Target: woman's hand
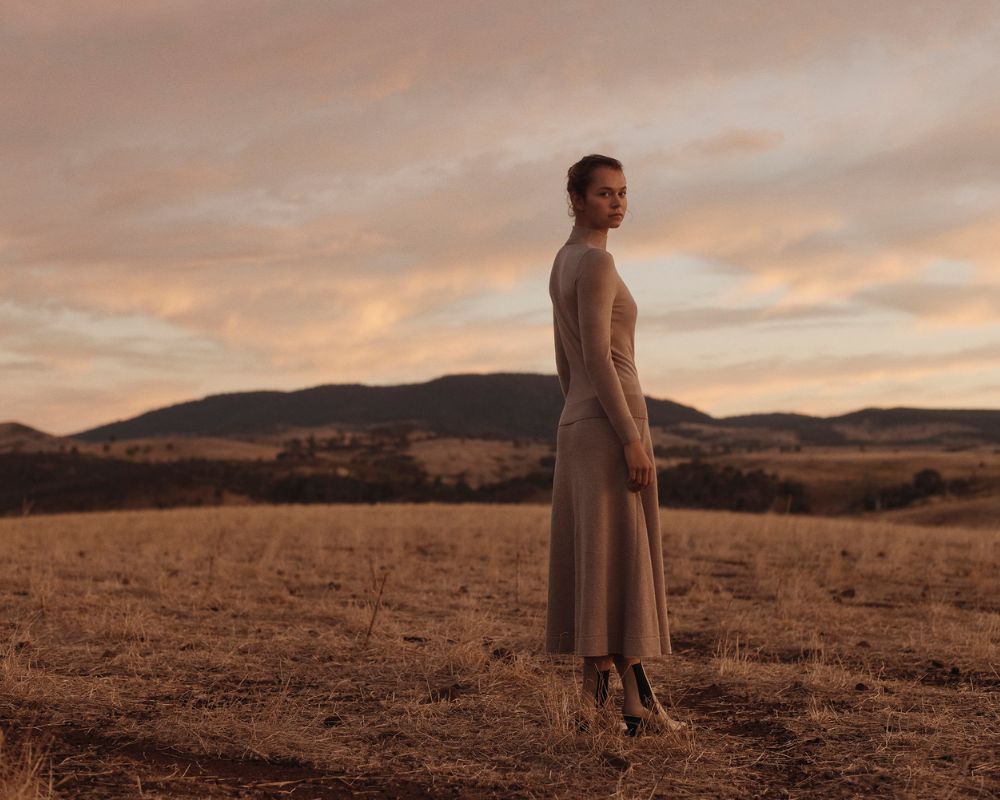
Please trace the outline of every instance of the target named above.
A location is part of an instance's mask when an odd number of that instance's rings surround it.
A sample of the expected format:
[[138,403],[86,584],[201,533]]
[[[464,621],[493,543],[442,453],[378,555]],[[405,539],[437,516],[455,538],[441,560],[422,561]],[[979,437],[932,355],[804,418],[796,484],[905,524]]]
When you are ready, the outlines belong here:
[[655,466],[646,450],[642,438],[624,444],[624,452],[628,468],[627,485],[630,491],[637,492],[649,485],[655,478]]

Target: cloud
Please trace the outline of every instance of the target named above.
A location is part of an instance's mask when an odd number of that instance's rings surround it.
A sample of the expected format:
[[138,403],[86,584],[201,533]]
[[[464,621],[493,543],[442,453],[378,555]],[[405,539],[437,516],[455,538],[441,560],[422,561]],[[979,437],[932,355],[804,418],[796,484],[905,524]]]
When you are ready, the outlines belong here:
[[643,330],[659,327],[668,332],[711,330],[733,327],[742,327],[754,325],[779,326],[783,329],[788,329],[790,325],[824,325],[830,321],[857,318],[865,313],[857,307],[831,305],[808,305],[789,307],[764,307],[746,308],[717,306],[713,307],[689,307],[660,312],[643,312]]
[[[198,397],[199,380],[179,379],[168,376],[141,380],[122,380],[113,385],[57,384],[25,397],[5,398],[0,410],[0,421],[20,421],[54,435],[69,435],[105,423],[129,418],[154,408],[159,408]],[[32,411],[30,418],[23,415],[9,416],[9,410],[30,402]]]
[[987,326],[1000,326],[1000,285],[957,285],[948,283],[926,281],[888,284],[863,290],[855,295],[858,300],[903,312],[917,318],[921,323],[944,327]]
[[[866,404],[862,398],[875,395],[886,383],[908,392],[906,401],[895,400],[896,405],[920,405],[919,396],[925,392],[945,398],[951,407],[969,407],[969,398],[985,398],[973,403],[982,406],[995,406],[982,391],[981,377],[988,372],[1000,373],[1000,338],[974,346],[910,353],[879,350],[843,355],[827,352],[804,357],[765,356],[745,360],[715,361],[699,366],[675,366],[669,372],[670,395],[662,395],[653,383],[643,385],[646,392],[655,396],[688,397],[688,402],[717,414],[737,414],[749,409],[766,410],[793,410],[773,405],[780,396],[792,398],[797,410],[807,413],[842,413]],[[942,377],[952,382],[947,391],[940,391],[941,383],[927,380]],[[968,392],[966,386],[976,386],[978,394]]]
[[[624,158],[632,197],[627,225],[609,243],[619,261],[691,257],[724,285],[716,296],[694,298],[695,283],[664,283],[641,301],[649,326],[708,335],[741,327],[797,330],[847,320],[861,329],[888,311],[954,331],[989,326],[1000,276],[998,186],[989,166],[998,162],[1000,102],[991,88],[1000,50],[1000,16],[991,2],[791,4],[774,2],[598,4],[512,2],[496,8],[456,1],[397,3],[156,0],[121,3],[7,4],[0,44],[0,291],[10,315],[38,322],[30,335],[0,328],[0,363],[11,364],[24,414],[36,413],[31,398],[68,381],[104,381],[131,392],[159,371],[179,376],[173,387],[291,386],[343,380],[408,380],[460,370],[533,368],[551,332],[533,324],[502,329],[514,289],[537,291],[539,310],[552,257],[569,227],[563,196],[566,166],[585,152],[607,150]],[[942,258],[974,265],[970,287],[937,289],[917,278]],[[448,314],[472,301],[487,314],[456,333]]]

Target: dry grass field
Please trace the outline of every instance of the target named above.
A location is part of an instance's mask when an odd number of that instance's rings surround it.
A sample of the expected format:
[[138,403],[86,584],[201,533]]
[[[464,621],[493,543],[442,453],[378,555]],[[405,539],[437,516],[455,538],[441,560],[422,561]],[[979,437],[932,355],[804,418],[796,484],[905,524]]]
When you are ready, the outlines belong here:
[[685,734],[622,738],[613,712],[586,733],[577,733],[572,719],[578,676],[575,660],[541,653],[547,556],[547,505],[243,506],[0,518],[0,798],[132,798],[695,797],[700,798],[997,797],[1000,790],[1000,528],[929,528],[870,521],[662,510],[674,654],[647,664],[663,704],[693,725]]
[[870,446],[863,450],[849,447],[807,447],[798,452],[782,452],[775,449],[754,453],[723,456],[716,459],[743,469],[762,468],[806,483],[822,494],[841,491],[852,484],[862,488],[869,485],[886,485],[909,480],[916,471],[934,467],[945,479],[964,479],[993,486],[1000,486],[1000,451],[988,446],[951,451],[938,448]]
[[554,447],[551,443],[535,441],[516,446],[508,440],[491,440],[463,439],[451,437],[433,437],[413,441],[406,450],[430,476],[440,477],[445,484],[453,484],[461,478],[472,488],[526,474],[538,468],[540,458],[554,455]]

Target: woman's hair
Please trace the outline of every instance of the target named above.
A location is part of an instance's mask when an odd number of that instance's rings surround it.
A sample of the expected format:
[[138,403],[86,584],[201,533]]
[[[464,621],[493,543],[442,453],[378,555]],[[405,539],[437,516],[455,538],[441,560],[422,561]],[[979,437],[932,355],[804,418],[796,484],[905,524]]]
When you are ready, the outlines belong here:
[[575,215],[571,196],[575,194],[586,199],[586,194],[592,179],[593,172],[598,167],[604,166],[623,171],[622,163],[618,160],[608,156],[597,154],[590,154],[582,158],[570,167],[567,173],[567,191],[570,217]]

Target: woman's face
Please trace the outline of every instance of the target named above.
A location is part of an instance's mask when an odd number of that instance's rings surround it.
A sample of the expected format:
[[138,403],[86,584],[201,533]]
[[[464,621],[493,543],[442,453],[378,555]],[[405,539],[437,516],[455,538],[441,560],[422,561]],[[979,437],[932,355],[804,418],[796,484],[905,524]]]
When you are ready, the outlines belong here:
[[580,205],[577,198],[576,213],[576,223],[592,228],[616,228],[620,226],[627,208],[626,185],[624,173],[620,170],[600,165],[593,171],[584,206]]

